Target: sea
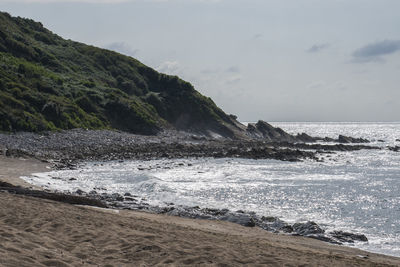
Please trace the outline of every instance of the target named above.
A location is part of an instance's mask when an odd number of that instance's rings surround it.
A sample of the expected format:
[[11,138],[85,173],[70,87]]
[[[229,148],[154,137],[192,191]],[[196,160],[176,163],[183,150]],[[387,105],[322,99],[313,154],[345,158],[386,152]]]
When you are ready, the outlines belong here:
[[170,203],[182,205],[252,211],[260,215],[277,217],[290,223],[312,221],[316,222],[325,230],[341,230],[365,234],[369,238],[369,242],[358,242],[350,245],[367,251],[400,257],[400,152],[389,151],[388,146],[400,146],[400,122],[392,123],[344,123],[326,122],[322,123],[296,122],[276,122],[271,124],[293,134],[304,132],[312,136],[316,136],[337,138],[339,134],[370,139],[370,145],[382,147],[382,150],[363,150],[351,152],[336,152],[321,155],[322,161],[305,160],[301,162],[287,162],[275,160],[260,160],[229,158],[216,159],[212,158],[162,159],[143,161],[134,161],[88,162],[81,165],[75,170],[63,170],[37,174],[23,178],[30,183],[54,190],[72,192],[80,190],[123,194],[127,192],[145,199],[148,203],[161,206]]

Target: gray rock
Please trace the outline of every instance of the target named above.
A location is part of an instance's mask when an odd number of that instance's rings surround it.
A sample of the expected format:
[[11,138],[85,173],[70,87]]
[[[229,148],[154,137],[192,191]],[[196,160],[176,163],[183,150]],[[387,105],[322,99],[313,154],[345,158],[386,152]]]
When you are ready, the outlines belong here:
[[293,231],[300,235],[305,236],[313,235],[318,234],[323,234],[325,231],[319,227],[316,223],[312,221],[309,221],[305,223],[294,223],[296,224],[292,225]]
[[353,243],[355,242],[353,241],[359,241],[366,242],[368,241],[367,237],[363,234],[357,234],[341,231],[334,231],[329,233],[331,236],[342,242]]
[[342,143],[369,143],[370,141],[366,139],[360,138],[356,138],[347,136],[339,135],[337,142]]
[[399,152],[400,150],[400,146],[396,146],[392,147],[388,146],[388,149],[395,152]]
[[226,215],[218,218],[221,220],[226,221],[242,225],[243,226],[252,227],[256,226],[256,222],[254,218],[251,215],[242,213],[230,213]]
[[75,191],[75,194],[80,195],[86,194],[85,193],[83,190],[79,189]]
[[317,235],[308,235],[307,237],[319,240],[326,242],[330,242],[329,243],[341,245],[342,243],[335,240],[329,237],[324,235],[319,234]]

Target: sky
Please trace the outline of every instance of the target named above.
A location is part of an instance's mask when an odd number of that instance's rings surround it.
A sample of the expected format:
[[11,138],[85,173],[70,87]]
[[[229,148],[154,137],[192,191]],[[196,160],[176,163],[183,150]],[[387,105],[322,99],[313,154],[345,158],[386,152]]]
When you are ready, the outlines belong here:
[[0,0],[0,10],[15,16],[27,17],[42,22],[45,27],[65,38],[117,51],[136,58],[145,64],[161,72],[178,76],[194,85],[197,90],[209,97],[227,113],[237,115],[240,121],[255,121],[259,119],[272,121],[400,121],[400,1],[396,0],[99,0]]

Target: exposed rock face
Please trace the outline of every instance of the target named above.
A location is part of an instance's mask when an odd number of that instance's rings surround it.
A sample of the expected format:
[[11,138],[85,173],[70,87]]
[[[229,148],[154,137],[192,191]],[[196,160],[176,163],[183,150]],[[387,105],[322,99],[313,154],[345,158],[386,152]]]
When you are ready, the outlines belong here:
[[293,227],[293,231],[300,235],[306,236],[310,235],[319,234],[323,234],[325,231],[318,226],[315,222],[311,221],[304,223],[296,223],[291,227]]
[[308,142],[315,142],[316,140],[316,138],[309,135],[305,133],[301,133],[300,135],[300,133],[295,136],[296,140],[298,140],[298,141],[307,143]]
[[366,236],[362,234],[357,234],[340,231],[334,231],[329,233],[331,236],[337,239],[342,242],[353,243],[355,242],[353,241],[358,241],[367,242],[368,240]]
[[339,136],[339,137],[337,141],[340,143],[369,143],[370,141],[366,139],[360,138],[356,138],[340,135]]
[[295,142],[296,138],[293,136],[287,133],[283,130],[281,128],[275,127],[264,121],[260,120],[257,123],[253,124],[249,124],[247,128],[247,132],[249,136],[255,138],[259,139],[263,139],[267,141],[282,141]]
[[291,142],[289,143],[301,142],[305,143],[321,141],[325,142],[348,143],[369,143],[370,141],[366,139],[361,138],[357,138],[341,135],[339,135],[338,139],[335,139],[327,137],[313,137],[305,133],[300,133],[296,135],[292,135],[286,132],[278,127],[274,127],[270,124],[264,121],[260,120],[256,123],[252,123],[248,124],[246,131],[248,136],[252,138],[261,139],[268,141],[277,142]]

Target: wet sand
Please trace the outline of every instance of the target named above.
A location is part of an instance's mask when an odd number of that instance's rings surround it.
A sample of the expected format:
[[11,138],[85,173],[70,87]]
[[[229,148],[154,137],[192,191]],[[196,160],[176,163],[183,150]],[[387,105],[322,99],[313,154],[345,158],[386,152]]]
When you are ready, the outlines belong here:
[[[249,266],[265,265],[272,266],[400,266],[400,258],[385,256],[346,247],[333,245],[309,238],[272,234],[258,228],[250,228],[226,222],[187,219],[171,216],[129,211],[108,210],[78,206],[40,199],[0,192],[0,266],[141,266],[170,265]],[[16,184],[21,182],[17,177],[34,172],[46,170],[46,164],[33,160],[25,160],[0,157],[0,179]]]
[[51,171],[50,164],[31,158],[22,157],[16,158],[10,157],[6,157],[0,154],[0,181],[6,182],[17,186],[21,186],[31,188],[38,188],[26,182],[19,177],[29,175],[33,173],[37,173]]

